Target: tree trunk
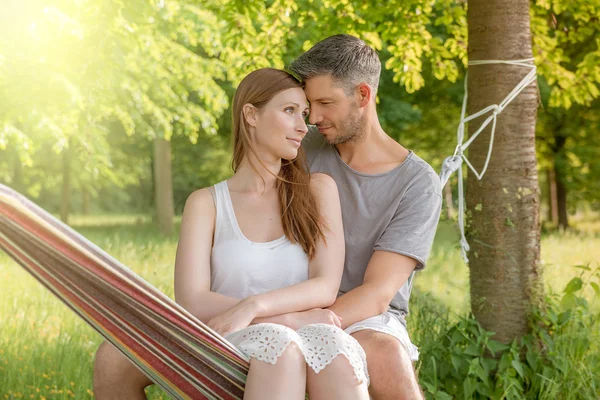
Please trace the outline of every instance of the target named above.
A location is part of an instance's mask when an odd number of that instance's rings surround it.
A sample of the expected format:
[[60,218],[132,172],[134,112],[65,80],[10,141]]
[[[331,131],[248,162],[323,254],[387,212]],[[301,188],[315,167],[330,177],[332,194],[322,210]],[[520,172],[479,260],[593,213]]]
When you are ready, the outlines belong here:
[[83,189],[82,194],[82,214],[85,215],[89,215],[90,195],[88,190],[87,189]]
[[558,227],[561,229],[565,229],[569,228],[568,216],[567,209],[567,191],[565,186],[563,182],[563,177],[559,175],[556,180],[557,201],[558,215]]
[[171,146],[170,142],[162,138],[158,138],[154,140],[154,167],[156,216],[158,221],[158,226],[161,233],[168,235],[173,234],[173,219],[174,215],[173,192],[171,169]]
[[[542,276],[539,261],[540,244],[539,219],[539,195],[535,145],[535,130],[538,95],[537,87],[532,83],[498,117],[492,158],[485,176],[480,182],[473,174],[469,174],[467,182],[467,206],[473,215],[469,229],[471,305],[475,317],[484,328],[496,333],[495,338],[505,344],[528,332],[528,315],[532,306],[543,300]],[[470,0],[468,10],[469,60],[512,60],[532,57],[529,6],[528,0]],[[491,104],[499,104],[530,70],[524,67],[500,64],[469,66],[468,89],[468,112],[472,114]],[[489,143],[491,124],[469,148],[469,158],[476,169],[482,170]],[[469,134],[474,133],[484,117],[469,124]]]
[[553,165],[547,169],[548,193],[548,219],[554,226],[558,226],[558,217],[557,194],[557,184],[555,171]]
[[559,229],[567,229],[569,226],[567,208],[567,191],[565,181],[566,180],[564,170],[567,163],[565,160],[564,148],[566,141],[566,137],[561,135],[555,136],[554,153],[554,167],[556,179],[557,204],[558,212],[558,225]]
[[62,191],[60,209],[60,216],[61,220],[66,224],[68,224],[69,213],[70,209],[71,181],[70,171],[71,157],[71,148],[66,148],[62,155],[62,173],[63,177],[62,182]]
[[448,219],[452,219],[455,215],[455,210],[453,204],[452,193],[452,189],[450,184],[446,184],[444,188],[444,193],[446,205],[447,215]]

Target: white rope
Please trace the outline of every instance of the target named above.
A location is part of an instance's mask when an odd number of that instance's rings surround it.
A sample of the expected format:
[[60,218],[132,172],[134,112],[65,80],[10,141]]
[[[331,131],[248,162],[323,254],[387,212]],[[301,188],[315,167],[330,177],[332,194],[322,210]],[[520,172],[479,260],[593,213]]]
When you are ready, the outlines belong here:
[[[462,164],[463,160],[479,181],[481,180],[487,170],[492,153],[497,117],[527,86],[536,81],[536,67],[533,63],[533,58],[508,61],[504,60],[485,60],[469,61],[468,66],[492,64],[502,64],[515,65],[530,68],[530,72],[522,79],[500,104],[491,105],[474,114],[465,117],[468,95],[467,91],[468,71],[465,77],[464,89],[465,93],[461,111],[461,117],[457,132],[457,140],[458,144],[453,155],[444,160],[440,177],[442,188],[446,185],[452,173],[458,170],[458,221],[461,237],[460,241],[461,249],[461,254],[464,260],[468,262],[467,254],[470,248],[465,236],[464,220],[465,212]],[[469,161],[464,153],[470,145],[491,122],[492,126],[487,156],[481,172],[477,171]],[[492,113],[484,121],[477,131],[464,143],[465,126],[468,122],[488,113]]]

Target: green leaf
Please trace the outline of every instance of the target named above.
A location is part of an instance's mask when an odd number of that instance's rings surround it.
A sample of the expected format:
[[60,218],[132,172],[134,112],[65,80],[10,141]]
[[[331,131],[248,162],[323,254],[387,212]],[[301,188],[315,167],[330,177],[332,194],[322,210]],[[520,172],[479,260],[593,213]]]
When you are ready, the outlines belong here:
[[594,291],[596,295],[596,296],[600,297],[600,289],[599,285],[594,282],[591,282],[590,284]]
[[464,398],[467,399],[471,398],[476,389],[477,385],[476,379],[469,377],[463,382]]
[[455,329],[451,336],[451,343],[453,346],[459,343],[464,339],[464,335],[460,330],[456,329]]
[[565,324],[570,320],[571,316],[571,310],[567,310],[567,311],[561,313],[558,317],[558,325],[561,326]]
[[496,355],[496,353],[502,352],[508,349],[510,347],[495,340],[489,340],[487,343],[487,348],[491,351],[493,355]]
[[576,265],[574,268],[582,269],[586,271],[591,271],[591,268],[587,265]]
[[573,309],[576,305],[576,296],[572,293],[567,293],[562,297],[561,302],[561,307],[568,310],[569,309]]
[[466,348],[464,353],[471,356],[475,356],[476,357],[481,355],[481,351],[475,344],[471,344]]
[[454,398],[451,396],[447,393],[443,391],[437,391],[435,394],[435,399],[440,400],[451,400]]
[[575,277],[569,282],[564,290],[565,293],[574,293],[580,290],[583,286],[583,282],[580,277]]
[[505,353],[501,358],[499,364],[499,371],[503,371],[509,367],[511,363],[512,358],[510,354],[511,353]]
[[451,355],[451,360],[452,364],[456,371],[456,372],[460,372],[462,364],[462,359],[458,356],[454,354]]
[[522,363],[518,360],[514,359],[511,364],[513,367],[523,379],[525,376]]

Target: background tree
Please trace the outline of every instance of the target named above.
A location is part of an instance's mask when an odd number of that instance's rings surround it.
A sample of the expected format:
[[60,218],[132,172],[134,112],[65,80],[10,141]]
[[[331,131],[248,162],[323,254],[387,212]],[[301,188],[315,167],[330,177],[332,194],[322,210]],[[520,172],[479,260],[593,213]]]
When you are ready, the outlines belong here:
[[[485,329],[495,332],[498,340],[508,342],[525,334],[528,330],[528,314],[542,299],[542,277],[539,262],[540,243],[539,228],[539,198],[535,146],[535,128],[538,99],[537,85],[531,84],[498,116],[492,157],[485,175],[480,181],[470,173],[467,182],[467,205],[471,212],[472,220],[468,235],[471,248],[469,256],[471,303],[473,313]],[[531,58],[533,53],[530,29],[529,4],[528,0],[514,0],[508,3],[499,1],[470,1],[468,12],[469,38],[469,54],[471,60],[515,60]],[[530,70],[525,67],[493,64],[469,66],[468,111],[470,115],[492,104],[499,104]],[[469,159],[479,172],[483,168],[490,139],[490,125],[469,148]],[[479,127],[479,123],[469,123],[469,134],[474,133]]]

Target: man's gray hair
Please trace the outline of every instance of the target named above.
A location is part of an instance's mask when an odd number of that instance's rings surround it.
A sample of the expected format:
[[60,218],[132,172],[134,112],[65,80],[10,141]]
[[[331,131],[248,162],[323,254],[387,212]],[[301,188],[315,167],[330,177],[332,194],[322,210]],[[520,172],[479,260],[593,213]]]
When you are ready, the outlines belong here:
[[377,92],[381,70],[381,63],[376,51],[359,38],[345,34],[339,34],[327,38],[318,43],[290,64],[290,70],[303,81],[318,76],[331,75],[336,85],[342,87],[348,97],[352,94],[357,85],[364,82],[370,85],[374,92]]

